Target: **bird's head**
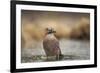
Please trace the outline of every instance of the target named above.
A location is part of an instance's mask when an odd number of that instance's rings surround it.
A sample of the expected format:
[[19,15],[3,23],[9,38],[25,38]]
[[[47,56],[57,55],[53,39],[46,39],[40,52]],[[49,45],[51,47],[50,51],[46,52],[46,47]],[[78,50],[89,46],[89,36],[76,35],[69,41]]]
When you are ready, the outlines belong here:
[[46,34],[56,33],[56,31],[52,28],[46,28]]

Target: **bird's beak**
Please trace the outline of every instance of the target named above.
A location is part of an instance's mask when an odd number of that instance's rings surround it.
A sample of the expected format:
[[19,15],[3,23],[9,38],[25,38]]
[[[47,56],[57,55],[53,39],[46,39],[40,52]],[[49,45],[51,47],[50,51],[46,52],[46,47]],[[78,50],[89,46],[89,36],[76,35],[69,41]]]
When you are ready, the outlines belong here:
[[56,31],[53,31],[53,33],[56,33]]

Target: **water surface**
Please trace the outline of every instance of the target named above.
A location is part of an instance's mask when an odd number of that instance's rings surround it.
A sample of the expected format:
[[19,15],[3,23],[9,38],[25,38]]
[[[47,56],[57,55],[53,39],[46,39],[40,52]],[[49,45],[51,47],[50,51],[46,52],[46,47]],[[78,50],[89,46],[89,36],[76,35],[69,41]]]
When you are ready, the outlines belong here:
[[[83,40],[71,40],[67,39],[69,40],[65,39],[63,39],[59,41],[60,43],[60,45],[61,51],[64,56],[62,60],[67,60],[65,61],[70,60],[86,60],[90,59],[90,45],[89,41]],[[42,41],[41,42],[37,42],[37,46],[36,44],[35,48],[22,48],[21,55],[22,53],[21,57],[21,61],[22,63],[25,62],[23,63],[30,62],[40,62],[47,61],[46,58],[46,56],[43,48]]]

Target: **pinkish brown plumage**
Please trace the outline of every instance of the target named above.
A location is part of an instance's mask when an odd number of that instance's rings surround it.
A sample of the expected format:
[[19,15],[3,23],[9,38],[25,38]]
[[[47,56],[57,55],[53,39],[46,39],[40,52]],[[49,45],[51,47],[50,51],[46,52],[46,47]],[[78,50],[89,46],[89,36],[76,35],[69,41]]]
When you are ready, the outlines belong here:
[[54,35],[55,31],[52,29],[47,29],[47,31],[46,29],[47,33],[43,41],[43,47],[47,56],[47,58],[50,57],[54,57],[56,59],[54,60],[59,60],[62,56],[61,51],[59,46],[59,42],[55,36]]

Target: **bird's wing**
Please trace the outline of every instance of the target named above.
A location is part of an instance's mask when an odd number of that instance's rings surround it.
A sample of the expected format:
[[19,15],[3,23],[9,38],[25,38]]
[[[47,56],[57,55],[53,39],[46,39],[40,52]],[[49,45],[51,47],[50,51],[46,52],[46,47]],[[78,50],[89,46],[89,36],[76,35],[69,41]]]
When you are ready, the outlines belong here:
[[49,40],[45,40],[43,43],[44,48],[47,54],[48,53],[57,54],[59,50],[60,54],[61,53],[59,45],[59,41],[56,39],[51,39]]
[[57,51],[61,52],[60,49],[59,45],[59,41],[56,39],[54,40],[52,40],[52,44],[51,45],[53,49],[54,52],[57,53],[59,52]]

